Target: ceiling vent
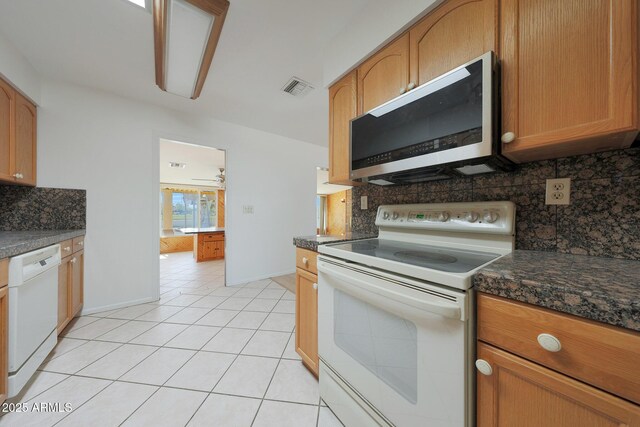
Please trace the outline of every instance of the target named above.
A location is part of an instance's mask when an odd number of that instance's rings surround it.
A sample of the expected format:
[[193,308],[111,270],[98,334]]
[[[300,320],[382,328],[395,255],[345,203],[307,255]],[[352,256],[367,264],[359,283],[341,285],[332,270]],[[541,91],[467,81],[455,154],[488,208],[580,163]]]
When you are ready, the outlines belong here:
[[174,168],[184,168],[186,167],[186,163],[173,162],[169,162],[169,167]]
[[292,77],[282,89],[285,92],[297,97],[303,97],[315,88],[309,83],[303,80],[296,77]]

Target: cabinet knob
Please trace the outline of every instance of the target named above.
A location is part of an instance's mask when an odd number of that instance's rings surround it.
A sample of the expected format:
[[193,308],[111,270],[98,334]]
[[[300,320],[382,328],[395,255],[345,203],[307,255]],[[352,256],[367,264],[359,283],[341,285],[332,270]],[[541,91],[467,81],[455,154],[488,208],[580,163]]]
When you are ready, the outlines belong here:
[[63,250],[66,252],[70,252],[71,250],[71,248],[67,246],[68,247],[64,247]]
[[506,144],[510,143],[514,141],[516,137],[515,133],[511,132],[507,132],[503,134],[501,138],[501,141]]
[[75,257],[73,258],[69,261],[73,264],[75,264],[77,260]]
[[544,333],[538,335],[537,340],[541,347],[548,351],[553,352],[559,352],[562,347],[561,342],[557,338],[550,334]]
[[482,359],[478,359],[477,361],[476,359],[475,365],[479,372],[484,375],[488,376],[492,375],[493,370],[491,366],[487,361]]
[[413,90],[416,86],[417,85],[413,82],[411,82],[407,87],[407,89],[408,91]]
[[83,243],[85,242],[82,241],[78,242],[79,247],[80,246],[83,246],[85,244]]
[[306,265],[308,264],[308,258],[304,257],[302,259],[303,264]]
[[403,88],[400,89],[399,93],[400,95],[404,94],[407,90],[407,89],[403,87]]
[[313,289],[316,290],[318,289],[318,285],[317,283],[313,283]]
[[24,177],[23,174],[19,173],[15,173],[13,176],[17,179],[22,179]]

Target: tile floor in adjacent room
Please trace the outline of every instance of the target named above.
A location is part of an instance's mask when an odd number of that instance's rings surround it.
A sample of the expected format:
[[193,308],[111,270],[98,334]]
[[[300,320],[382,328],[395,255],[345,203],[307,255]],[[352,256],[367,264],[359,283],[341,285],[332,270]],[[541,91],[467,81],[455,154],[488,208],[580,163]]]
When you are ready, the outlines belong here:
[[294,349],[295,295],[269,279],[232,287],[224,287],[224,261],[195,264],[190,253],[161,255],[161,297],[159,301],[76,318],[62,334],[57,346],[22,393],[9,402],[26,403],[31,410],[34,403],[70,403],[74,411],[9,413],[0,418],[0,426],[168,426],[272,426],[277,427],[342,426],[330,410],[320,401],[317,379],[305,369]]

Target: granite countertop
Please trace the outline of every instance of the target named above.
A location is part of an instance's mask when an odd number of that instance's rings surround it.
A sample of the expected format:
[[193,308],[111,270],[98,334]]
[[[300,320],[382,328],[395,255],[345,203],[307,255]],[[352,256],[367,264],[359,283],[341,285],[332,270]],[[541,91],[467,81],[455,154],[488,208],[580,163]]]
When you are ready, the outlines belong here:
[[478,271],[473,280],[476,290],[597,321],[633,330],[640,331],[640,261],[536,251],[516,250],[511,254],[501,258],[488,266]]
[[293,238],[293,244],[298,247],[318,252],[318,245],[356,240],[368,239],[377,237],[377,234],[357,233],[350,232],[343,235],[324,235],[302,236]]
[[85,229],[79,230],[45,230],[23,231],[0,231],[0,259],[10,257],[51,245],[80,236],[85,235]]
[[204,228],[181,228],[180,231],[186,234],[208,233],[224,232],[225,231],[224,227],[208,227]]

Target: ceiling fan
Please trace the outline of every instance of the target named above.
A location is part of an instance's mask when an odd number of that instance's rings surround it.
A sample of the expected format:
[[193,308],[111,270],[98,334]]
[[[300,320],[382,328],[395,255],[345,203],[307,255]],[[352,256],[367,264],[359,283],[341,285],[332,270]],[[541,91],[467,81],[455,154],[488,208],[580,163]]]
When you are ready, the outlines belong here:
[[206,179],[192,178],[192,180],[197,181],[206,181],[219,183],[220,187],[224,187],[226,182],[225,175],[225,168],[219,168],[219,172],[218,175],[216,175],[215,179]]

